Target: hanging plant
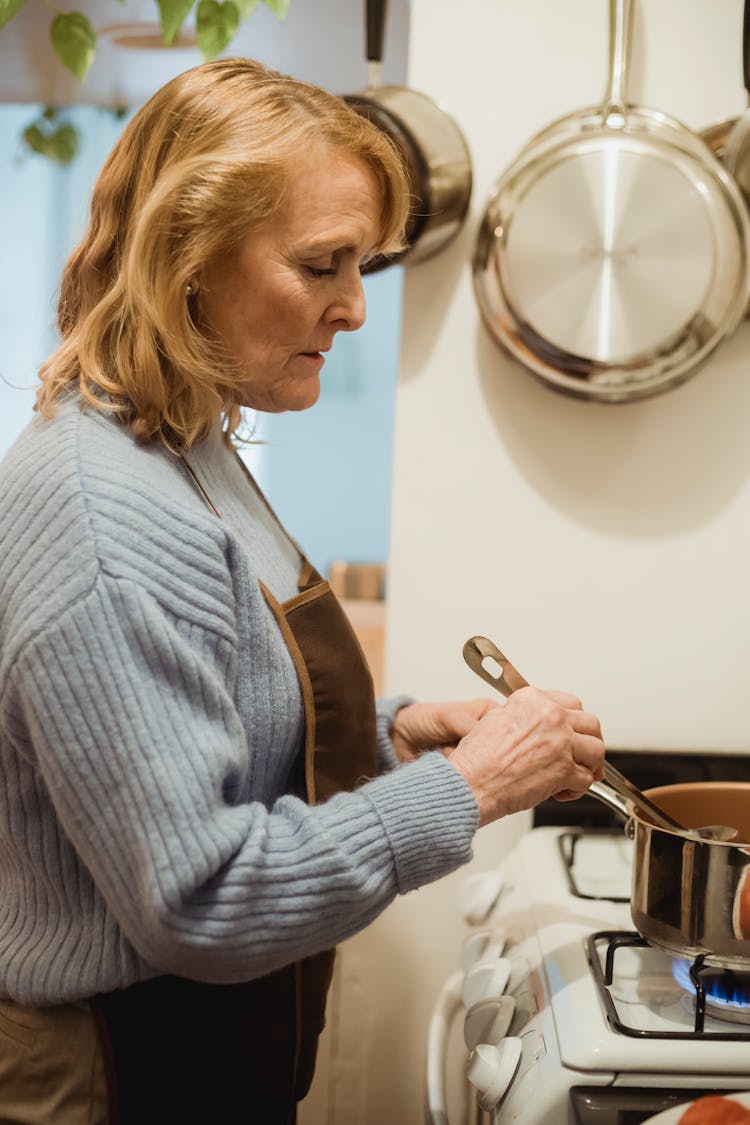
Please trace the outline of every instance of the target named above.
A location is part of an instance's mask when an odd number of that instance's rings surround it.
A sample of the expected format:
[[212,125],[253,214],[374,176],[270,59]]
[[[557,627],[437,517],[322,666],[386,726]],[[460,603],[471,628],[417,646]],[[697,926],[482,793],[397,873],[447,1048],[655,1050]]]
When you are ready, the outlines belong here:
[[61,107],[47,106],[40,115],[23,130],[23,140],[32,151],[47,157],[60,164],[69,164],[74,158],[78,149],[78,134],[74,125],[62,117]]
[[[241,23],[248,19],[261,0],[155,0],[163,43],[166,48],[174,44],[189,14],[194,11],[195,25],[195,42],[206,62],[220,55],[231,42]],[[84,82],[96,55],[97,37],[95,29],[87,16],[79,11],[62,12],[48,0],[44,4],[54,12],[50,24],[50,40],[53,51],[59,60],[79,81]],[[76,155],[78,139],[74,125],[60,118],[60,110],[49,107],[23,131],[23,140],[29,148],[60,163],[69,163]],[[0,0],[0,31],[24,7],[28,0]],[[262,0],[282,21],[285,17],[291,0]],[[127,0],[119,0],[124,8]]]
[[[241,24],[252,14],[260,0],[155,0],[164,46],[172,46],[191,10],[195,12],[195,41],[205,60],[215,58],[229,45]],[[95,58],[97,39],[95,30],[87,15],[77,11],[64,12],[45,0],[53,12],[50,28],[51,45],[58,59],[82,82]],[[29,0],[0,0],[0,30],[25,6]],[[291,0],[261,0],[265,4],[283,21]],[[127,0],[119,0],[124,5]]]

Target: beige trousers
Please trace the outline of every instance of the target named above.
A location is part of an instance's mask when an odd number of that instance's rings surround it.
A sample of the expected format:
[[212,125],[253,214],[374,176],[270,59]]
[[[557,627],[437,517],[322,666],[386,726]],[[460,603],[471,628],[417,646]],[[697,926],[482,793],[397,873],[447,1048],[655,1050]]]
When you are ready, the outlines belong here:
[[105,1070],[94,1018],[88,1006],[72,1004],[50,1007],[35,1008],[0,999],[0,1125],[108,1125]]

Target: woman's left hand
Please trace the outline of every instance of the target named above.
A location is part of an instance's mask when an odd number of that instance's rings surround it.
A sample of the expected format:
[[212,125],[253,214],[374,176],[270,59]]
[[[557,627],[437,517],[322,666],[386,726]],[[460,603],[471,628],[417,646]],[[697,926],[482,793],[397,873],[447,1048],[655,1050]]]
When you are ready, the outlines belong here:
[[449,754],[461,740],[487,712],[500,704],[491,699],[474,699],[462,701],[435,703],[416,703],[405,706],[396,713],[392,735],[392,740],[396,754],[401,762],[411,761],[427,750],[437,750]]

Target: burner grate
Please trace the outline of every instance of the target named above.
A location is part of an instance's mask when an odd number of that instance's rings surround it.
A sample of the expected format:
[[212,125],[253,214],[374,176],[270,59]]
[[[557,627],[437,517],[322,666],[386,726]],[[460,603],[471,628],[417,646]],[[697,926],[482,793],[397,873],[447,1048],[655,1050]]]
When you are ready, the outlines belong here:
[[[622,1034],[635,1038],[654,1039],[750,1041],[750,1029],[744,1032],[728,1031],[705,1031],[706,993],[701,974],[709,968],[705,963],[705,956],[701,955],[690,965],[689,974],[695,993],[695,1022],[693,1031],[655,1031],[631,1026],[621,1019],[610,991],[614,976],[614,964],[617,951],[625,947],[649,947],[650,943],[635,931],[601,931],[591,934],[587,940],[588,959],[605,1009],[606,1018],[611,1027]],[[599,951],[599,943],[607,942],[605,962],[603,967]]]
[[592,893],[584,891],[575,878],[576,851],[581,840],[585,835],[588,840],[597,836],[621,840],[623,834],[621,830],[617,831],[606,829],[588,829],[584,830],[563,831],[556,840],[561,854],[570,892],[576,897],[593,901],[630,902],[630,894],[620,895],[609,893]]

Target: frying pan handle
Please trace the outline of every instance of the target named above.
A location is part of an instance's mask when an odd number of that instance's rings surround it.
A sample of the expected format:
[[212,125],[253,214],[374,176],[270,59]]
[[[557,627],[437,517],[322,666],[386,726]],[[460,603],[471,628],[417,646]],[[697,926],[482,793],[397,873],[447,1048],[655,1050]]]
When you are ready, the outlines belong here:
[[603,121],[615,114],[624,115],[627,104],[627,85],[630,62],[635,0],[610,0],[610,65],[607,90],[602,108]]
[[743,76],[745,88],[748,94],[748,101],[750,105],[750,0],[745,0],[743,19]]
[[382,60],[384,40],[387,0],[366,0],[366,56],[369,64],[380,64]]

